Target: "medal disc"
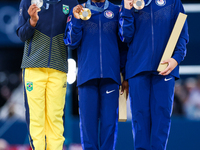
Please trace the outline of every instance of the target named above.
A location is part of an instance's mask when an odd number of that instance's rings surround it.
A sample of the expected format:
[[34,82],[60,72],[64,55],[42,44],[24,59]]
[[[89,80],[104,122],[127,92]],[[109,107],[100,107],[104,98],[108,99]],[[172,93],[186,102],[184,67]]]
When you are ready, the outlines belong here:
[[143,9],[145,5],[144,0],[134,0],[133,5],[135,9],[139,10]]
[[83,12],[82,10],[79,14],[81,19],[84,20],[89,20],[90,19],[92,14],[91,15],[91,11],[87,8],[83,8]]
[[31,4],[36,4],[37,7],[40,8],[43,6],[43,0],[31,0]]

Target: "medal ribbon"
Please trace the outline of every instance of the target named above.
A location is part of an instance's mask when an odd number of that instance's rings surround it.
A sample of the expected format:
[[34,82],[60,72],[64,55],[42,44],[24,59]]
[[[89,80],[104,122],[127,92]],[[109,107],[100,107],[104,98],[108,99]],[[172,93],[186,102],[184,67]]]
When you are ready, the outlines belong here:
[[88,0],[86,4],[86,8],[87,8],[91,10],[97,11],[98,12],[102,12],[108,8],[109,6],[109,4],[108,0],[105,0],[105,3],[104,8],[100,8],[92,5],[91,2],[91,0]]
[[60,1],[62,0],[44,0],[45,3],[51,4],[55,4],[59,2]]
[[49,4],[55,4],[61,1],[62,0],[55,0],[57,1],[53,0],[43,0],[46,5],[45,7],[43,4],[43,8],[47,10],[48,8],[49,10]]
[[147,6],[152,2],[152,1],[153,0],[149,0],[147,4],[144,5]]

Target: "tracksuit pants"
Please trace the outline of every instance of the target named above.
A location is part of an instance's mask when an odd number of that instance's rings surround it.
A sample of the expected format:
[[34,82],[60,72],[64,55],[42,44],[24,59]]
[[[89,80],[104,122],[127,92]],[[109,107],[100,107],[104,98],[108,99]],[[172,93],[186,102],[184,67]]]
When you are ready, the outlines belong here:
[[101,78],[103,79],[93,79],[83,84],[78,87],[79,96],[80,120],[80,130],[82,146],[83,150],[114,150],[115,148],[117,135],[118,117],[118,106],[119,90],[119,86],[116,82],[111,79],[107,79]]
[[64,124],[63,118],[64,112],[65,99],[66,91],[66,79],[67,81],[66,73],[54,69],[46,68],[27,68],[23,70],[23,75],[24,93],[26,113],[26,119],[28,127],[29,133],[29,137],[32,150],[45,150],[45,146],[47,150],[63,150],[63,143],[65,139],[63,136],[64,128],[63,124]]
[[145,72],[137,75],[133,77],[128,80],[130,88],[131,105],[132,115],[132,126],[134,138],[134,144],[135,150],[166,150],[166,147],[170,129],[172,108],[174,96],[174,89],[175,79],[172,75],[164,76],[158,75],[157,73]]

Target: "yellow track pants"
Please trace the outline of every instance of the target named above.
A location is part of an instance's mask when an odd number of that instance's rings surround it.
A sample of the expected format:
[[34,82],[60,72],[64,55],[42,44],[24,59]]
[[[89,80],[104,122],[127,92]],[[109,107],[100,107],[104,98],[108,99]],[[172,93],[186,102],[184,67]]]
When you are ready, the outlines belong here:
[[26,113],[26,120],[28,125],[30,142],[31,146],[33,150],[48,150],[63,150],[63,144],[65,139],[63,135],[64,131],[64,119],[63,121],[64,110],[66,91],[66,82],[67,78],[66,73],[54,69],[46,68],[27,68],[23,70],[23,75],[24,93]]

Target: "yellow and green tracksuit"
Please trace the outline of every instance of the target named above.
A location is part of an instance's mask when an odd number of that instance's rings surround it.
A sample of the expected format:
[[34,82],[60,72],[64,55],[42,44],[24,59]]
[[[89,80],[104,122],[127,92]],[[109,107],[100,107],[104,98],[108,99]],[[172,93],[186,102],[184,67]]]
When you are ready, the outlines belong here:
[[65,100],[66,90],[66,73],[49,68],[27,68],[23,70],[24,94],[25,99],[26,117],[27,122],[30,133],[29,136],[31,144],[32,149],[41,150],[45,150],[45,146],[47,143],[47,150],[62,150],[64,139],[63,135],[64,129],[63,123],[64,123],[63,119],[64,111]]
[[66,81],[67,77],[66,74],[68,69],[67,58],[67,50],[63,40],[64,33],[69,12],[74,6],[78,4],[77,0],[54,0],[44,1],[43,6],[40,12],[38,12],[39,18],[36,27],[32,27],[29,22],[30,17],[27,11],[31,4],[31,0],[21,0],[19,8],[19,18],[17,30],[17,34],[22,41],[25,42],[23,58],[21,67],[23,70],[23,76],[24,92],[26,112],[26,117],[29,133],[30,142],[33,150],[63,150],[63,143],[65,139],[63,135],[64,131],[64,110],[66,90]]

